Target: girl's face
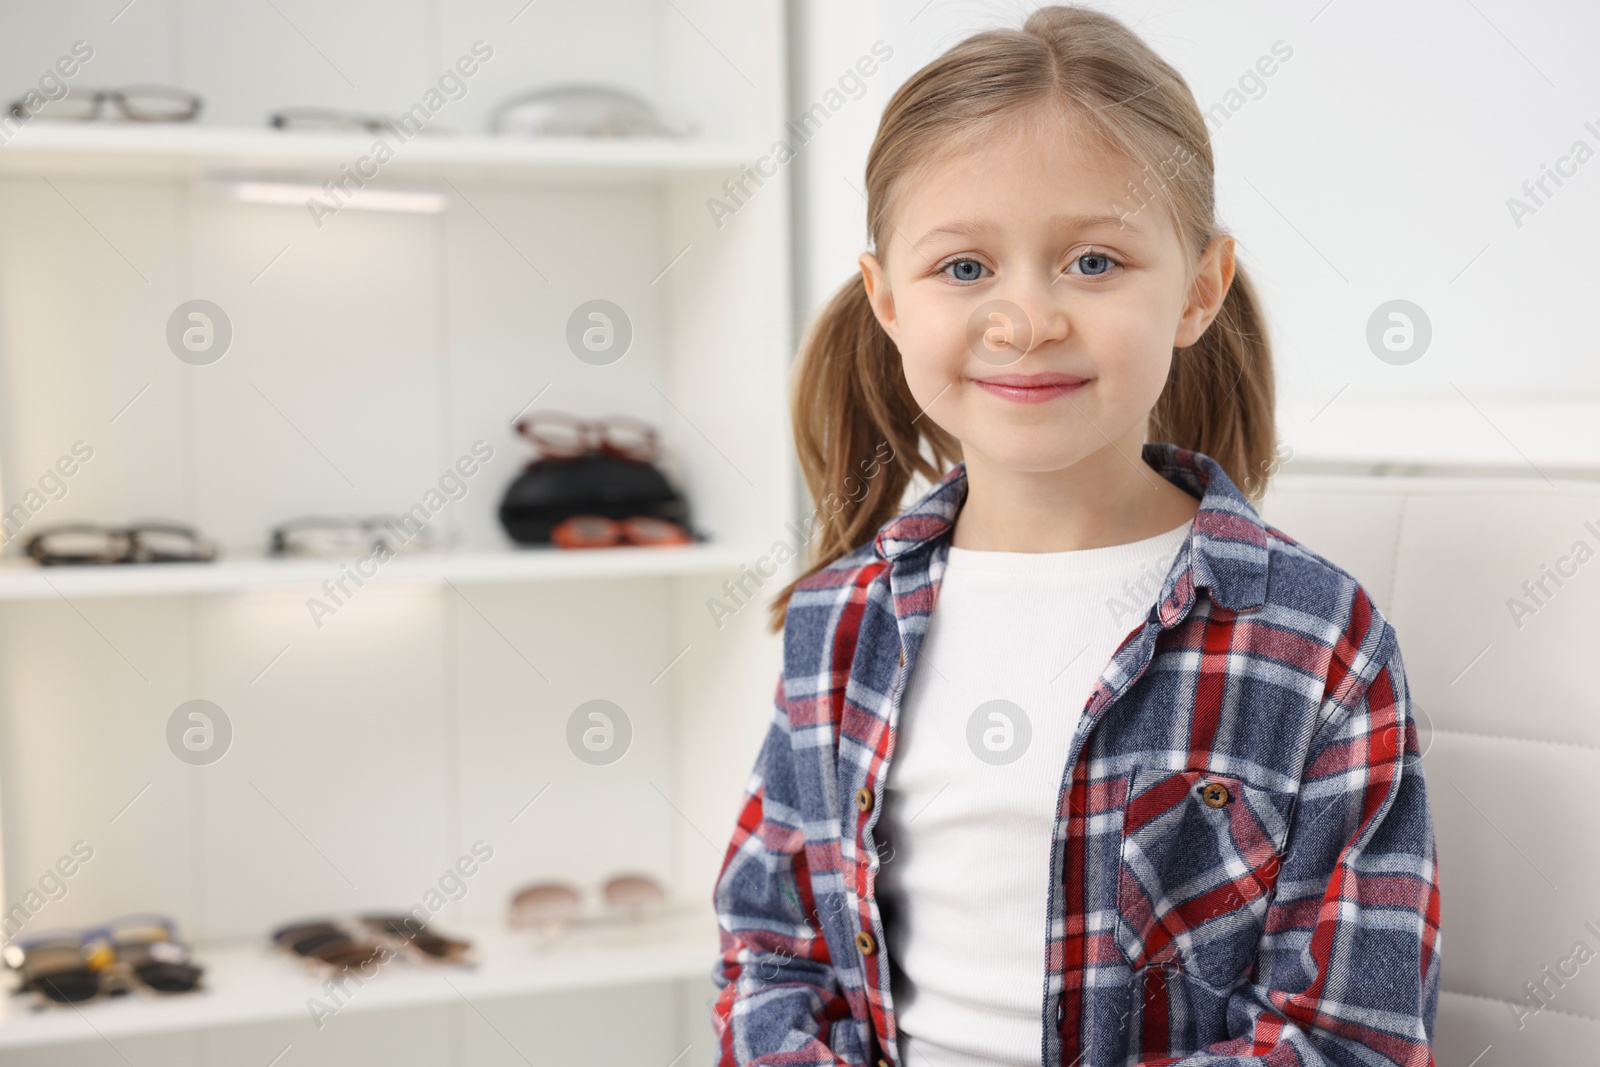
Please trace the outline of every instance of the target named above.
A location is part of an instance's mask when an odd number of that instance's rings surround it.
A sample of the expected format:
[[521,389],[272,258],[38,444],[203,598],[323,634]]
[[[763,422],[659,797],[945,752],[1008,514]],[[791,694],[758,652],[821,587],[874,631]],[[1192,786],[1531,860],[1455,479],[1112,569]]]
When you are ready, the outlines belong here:
[[[924,413],[961,442],[966,461],[1025,473],[1060,470],[1109,445],[1136,460],[1152,409],[1165,384],[1175,349],[1193,344],[1216,315],[1233,273],[1232,240],[1219,237],[1193,264],[1152,185],[1162,180],[1103,147],[1079,118],[1040,123],[1041,135],[1004,130],[976,150],[960,154],[914,175],[900,191],[882,261],[869,252],[859,257],[874,314],[899,349],[909,390]],[[1170,178],[1186,178],[1173,168],[1202,164],[1181,152],[1164,169]]]

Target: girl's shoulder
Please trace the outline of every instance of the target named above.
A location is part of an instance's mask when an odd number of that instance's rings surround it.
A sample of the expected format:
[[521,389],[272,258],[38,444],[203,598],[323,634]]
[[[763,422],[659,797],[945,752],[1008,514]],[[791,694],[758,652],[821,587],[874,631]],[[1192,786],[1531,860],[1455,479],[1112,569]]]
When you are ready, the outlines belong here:
[[1399,659],[1398,633],[1369,589],[1351,572],[1278,527],[1262,521],[1262,528],[1267,536],[1266,578],[1261,604],[1251,613],[1265,632],[1294,633],[1305,637],[1297,645],[1306,661],[1299,666],[1319,672],[1331,683],[1364,684]]
[[1332,621],[1343,614],[1353,599],[1376,604],[1365,587],[1351,572],[1277,526],[1262,520],[1261,527],[1266,536],[1267,558],[1264,604],[1321,605],[1319,613]]

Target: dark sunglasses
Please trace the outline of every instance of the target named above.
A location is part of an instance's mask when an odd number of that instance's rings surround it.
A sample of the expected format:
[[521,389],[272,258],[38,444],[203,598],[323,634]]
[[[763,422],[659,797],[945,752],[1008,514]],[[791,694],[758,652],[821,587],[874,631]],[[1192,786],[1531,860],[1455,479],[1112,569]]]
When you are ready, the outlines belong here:
[[349,925],[330,919],[307,920],[283,927],[273,933],[273,940],[279,947],[309,963],[337,971],[384,962],[389,955],[401,954],[416,962],[464,964],[471,963],[472,942],[442,936],[431,930],[424,922],[409,914],[374,914],[362,916],[358,924]]
[[463,964],[471,962],[472,945],[470,941],[446,937],[432,931],[424,922],[409,914],[374,914],[361,916],[363,925],[418,962]]
[[190,961],[189,947],[177,940],[172,922],[158,916],[127,916],[102,926],[80,930],[48,932],[12,942],[3,949],[6,965],[21,975],[19,991],[31,991],[56,1004],[77,1004],[104,996],[120,996],[142,988],[163,994],[189,992],[199,987],[203,969]]
[[273,941],[280,948],[310,963],[323,965],[337,970],[349,967],[361,967],[374,962],[381,962],[383,947],[369,940],[358,939],[332,921],[315,920],[293,924],[279,929],[272,934]]

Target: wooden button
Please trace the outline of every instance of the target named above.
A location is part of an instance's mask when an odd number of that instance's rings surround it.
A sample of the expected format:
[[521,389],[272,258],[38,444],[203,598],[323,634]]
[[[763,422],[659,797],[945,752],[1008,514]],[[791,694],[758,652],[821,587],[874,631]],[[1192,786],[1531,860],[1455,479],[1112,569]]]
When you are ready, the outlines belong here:
[[873,794],[868,788],[862,788],[857,791],[856,798],[857,806],[860,811],[865,812],[871,808],[873,801]]
[[877,1067],[891,1067],[888,1061],[884,1058],[880,1057],[877,1061]]
[[899,663],[902,668],[905,664],[905,653],[904,648],[902,645],[899,651]]
[[1229,790],[1219,782],[1208,782],[1202,788],[1201,795],[1204,802],[1210,807],[1219,808],[1226,804],[1230,799]]
[[875,951],[876,945],[875,940],[869,932],[862,931],[857,933],[855,939],[859,950],[865,955],[870,955]]

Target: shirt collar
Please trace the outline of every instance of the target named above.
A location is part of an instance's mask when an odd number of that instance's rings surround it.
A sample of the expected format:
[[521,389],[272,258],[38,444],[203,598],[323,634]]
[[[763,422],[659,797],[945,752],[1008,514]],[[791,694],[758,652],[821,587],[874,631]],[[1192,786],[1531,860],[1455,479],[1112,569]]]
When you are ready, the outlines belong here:
[[[1162,601],[1174,601],[1161,612],[1164,617],[1186,611],[1194,589],[1206,587],[1217,604],[1234,611],[1257,607],[1265,600],[1268,560],[1266,523],[1214,458],[1170,443],[1148,442],[1142,446],[1142,458],[1162,476],[1201,500],[1187,544],[1190,552],[1180,552],[1163,587]],[[892,562],[947,540],[967,491],[964,463],[958,463],[914,505],[881,527],[873,545],[879,557]],[[1190,581],[1182,580],[1192,570]]]

